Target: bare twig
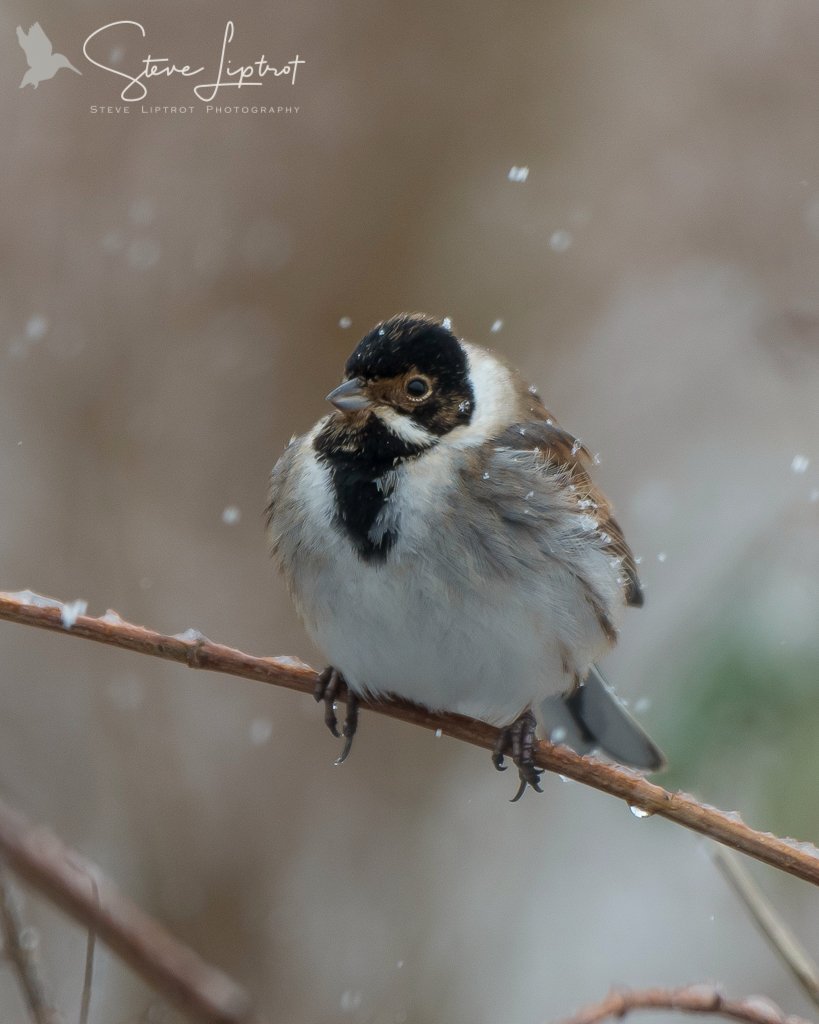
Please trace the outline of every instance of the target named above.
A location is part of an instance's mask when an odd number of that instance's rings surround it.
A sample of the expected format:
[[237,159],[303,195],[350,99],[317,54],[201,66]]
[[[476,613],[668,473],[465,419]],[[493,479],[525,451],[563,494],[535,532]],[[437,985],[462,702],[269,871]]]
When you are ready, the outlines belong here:
[[96,932],[89,928],[86,945],[86,954],[80,1010],[78,1018],[79,1024],[88,1024],[91,996],[93,985],[93,973],[96,939]]
[[[619,798],[648,815],[656,814],[813,884],[819,885],[819,851],[806,843],[798,843],[752,829],[737,817],[696,801],[691,795],[669,792],[635,773],[589,757],[581,757],[567,747],[541,741],[535,746],[536,765]],[[64,626],[62,605],[26,593],[22,595],[0,594],[0,618],[106,644],[204,669],[256,680],[311,695],[318,677],[311,667],[295,659],[255,657],[211,641],[192,630],[173,637],[123,621],[111,612],[99,619],[82,615],[71,619],[70,630]],[[459,715],[435,713],[404,701],[361,701],[361,707],[488,749],[493,749],[499,730],[485,723]]]
[[[189,1015],[208,1024],[261,1024],[251,1011],[250,1001],[245,991],[219,970],[210,966],[129,900],[104,876],[98,867],[67,846],[48,829],[34,825],[15,809],[0,801],[0,856],[16,873],[104,941],[144,979],[167,999]],[[54,1024],[55,1018],[43,1018],[42,1024]],[[12,941],[7,930],[6,939],[9,948]]]
[[731,886],[743,902],[760,929],[812,1002],[819,1007],[819,968],[795,936],[782,920],[743,865],[728,851],[715,846],[712,852],[715,862]]
[[601,1002],[585,1007],[558,1024],[598,1024],[610,1017],[621,1018],[635,1010],[662,1010],[696,1014],[715,1014],[750,1024],[808,1024],[801,1018],[785,1014],[772,1002],[765,997],[753,996],[738,1000],[726,999],[715,986],[708,985],[696,985],[675,989],[656,988],[639,991],[613,991]]
[[[86,946],[86,953],[82,992],[78,1024],[88,1024],[93,981],[94,962],[96,942],[96,932],[92,925],[88,931]],[[96,902],[99,908],[100,902],[98,885],[92,874],[90,880]]]
[[62,1018],[49,996],[46,984],[42,976],[35,943],[26,941],[26,929],[21,919],[19,908],[19,896],[12,886],[6,871],[0,866],[0,925],[4,940],[4,951],[16,973],[32,1019],[37,1024],[62,1024]]

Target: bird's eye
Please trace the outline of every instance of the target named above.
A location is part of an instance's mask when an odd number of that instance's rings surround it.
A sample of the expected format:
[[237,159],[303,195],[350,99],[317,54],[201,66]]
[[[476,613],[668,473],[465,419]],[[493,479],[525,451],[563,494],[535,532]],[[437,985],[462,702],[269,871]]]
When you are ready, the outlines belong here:
[[409,397],[416,400],[422,399],[428,395],[431,389],[429,383],[424,378],[418,377],[413,377],[406,382],[405,389]]

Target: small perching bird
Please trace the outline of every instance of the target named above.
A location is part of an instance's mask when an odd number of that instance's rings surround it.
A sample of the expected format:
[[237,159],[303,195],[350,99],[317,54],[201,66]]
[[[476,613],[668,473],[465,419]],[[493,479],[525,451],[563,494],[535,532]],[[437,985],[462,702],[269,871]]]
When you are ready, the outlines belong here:
[[448,325],[419,314],[401,314],[381,323],[363,338],[346,363],[345,381],[327,396],[336,409],[289,445],[272,472],[268,528],[273,552],[308,632],[330,661],[317,690],[329,728],[338,736],[333,704],[343,686],[348,688],[344,760],[357,726],[357,697],[395,695],[434,710],[457,712],[503,727],[493,759],[499,770],[508,754],[519,768],[520,796],[527,784],[540,789],[531,751],[536,728],[582,752],[599,747],[619,762],[651,771],[663,766],[662,755],[603,680],[594,662],[615,642],[622,610],[644,601],[633,557],[607,500],[590,479],[591,456],[581,442],[562,429],[519,375],[491,353],[455,336]]
[[67,68],[78,74],[82,74],[62,53],[53,53],[53,46],[38,22],[34,22],[27,34],[19,25],[16,30],[18,42],[25,54],[29,66],[20,84],[19,89],[31,84],[36,89],[40,81],[51,79],[60,68]]

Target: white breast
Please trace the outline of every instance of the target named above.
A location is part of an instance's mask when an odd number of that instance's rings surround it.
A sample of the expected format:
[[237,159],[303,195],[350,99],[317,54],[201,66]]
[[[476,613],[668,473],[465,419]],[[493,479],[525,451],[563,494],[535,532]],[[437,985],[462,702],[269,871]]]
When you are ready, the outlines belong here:
[[478,578],[468,552],[460,544],[457,519],[441,494],[453,485],[452,448],[442,447],[398,469],[396,487],[390,501],[400,503],[400,528],[395,546],[384,563],[364,563],[342,530],[330,528],[333,518],[332,492],[326,468],[314,458],[308,441],[303,447],[296,466],[303,519],[297,531],[301,541],[278,554],[310,634],[355,692],[377,695],[392,693],[434,709],[455,711],[498,724],[510,723],[523,709],[571,685],[563,670],[563,646],[570,644],[576,664],[588,664],[599,651],[599,629],[575,582],[556,565],[548,566],[532,586],[524,588],[509,578]]

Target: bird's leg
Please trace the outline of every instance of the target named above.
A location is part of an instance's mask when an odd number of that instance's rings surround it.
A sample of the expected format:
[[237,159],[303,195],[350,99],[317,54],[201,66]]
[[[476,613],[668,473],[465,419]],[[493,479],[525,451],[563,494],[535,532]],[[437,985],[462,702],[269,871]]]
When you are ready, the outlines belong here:
[[314,690],[314,698],[316,702],[324,702],[325,707],[324,718],[327,727],[335,737],[339,737],[335,707],[335,703],[341,687],[345,685],[343,678],[333,666],[327,666],[319,675]]
[[518,769],[520,781],[519,789],[511,802],[519,800],[529,785],[537,792],[542,792],[539,782],[542,772],[535,767],[533,753],[536,725],[536,720],[533,712],[527,710],[510,725],[500,731],[492,756],[493,763],[498,771],[505,770],[504,756],[508,754]]
[[342,732],[345,738],[345,743],[341,754],[334,764],[339,765],[343,763],[349,755],[358,724],[358,697],[348,688],[345,719]]
[[[358,723],[358,698],[349,689],[342,675],[333,666],[329,666],[320,673],[314,691],[314,699],[318,702],[323,702],[325,706],[324,716],[325,724],[334,736],[338,737],[343,734],[345,741],[344,747],[340,756],[335,763],[342,764],[349,754]],[[338,730],[338,723],[335,708],[336,701],[346,692],[347,709],[342,734]]]

